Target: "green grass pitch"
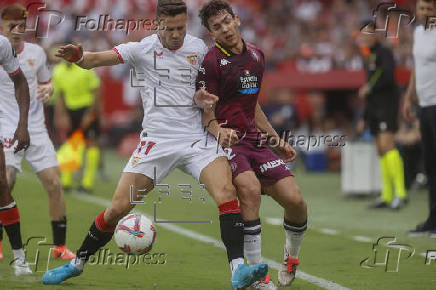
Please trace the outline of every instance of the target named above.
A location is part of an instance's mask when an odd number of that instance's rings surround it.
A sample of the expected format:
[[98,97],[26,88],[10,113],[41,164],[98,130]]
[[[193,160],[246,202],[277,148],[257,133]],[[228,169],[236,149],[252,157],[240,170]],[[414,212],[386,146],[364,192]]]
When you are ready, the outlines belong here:
[[[44,286],[40,281],[47,264],[52,268],[65,262],[47,259],[50,246],[37,243],[47,236],[47,243],[51,242],[52,238],[48,212],[47,198],[40,184],[26,165],[24,172],[19,175],[14,194],[20,210],[23,241],[31,237],[42,237],[31,240],[27,247],[27,259],[32,263],[39,252],[39,260],[31,267],[35,272],[32,276],[15,277],[9,264],[12,253],[5,233],[3,246],[4,259],[0,261],[0,289],[155,289],[159,290],[176,289],[229,289],[230,273],[224,250],[212,242],[220,240],[217,209],[213,202],[192,178],[179,171],[174,172],[163,182],[171,185],[171,195],[159,194],[156,189],[144,199],[145,204],[136,206],[136,210],[153,217],[153,203],[157,201],[157,220],[212,221],[211,224],[155,224],[158,232],[157,240],[151,255],[126,269],[125,257],[120,256],[118,260],[102,259],[95,265],[87,265],[84,274],[56,286]],[[427,237],[409,238],[404,234],[427,216],[427,193],[423,191],[410,192],[411,203],[400,212],[380,211],[369,211],[364,208],[372,199],[364,198],[345,198],[340,191],[340,174],[313,174],[298,170],[294,172],[308,205],[309,213],[309,229],[302,243],[300,271],[323,280],[309,279],[305,276],[296,280],[290,289],[317,289],[321,288],[336,289],[340,286],[351,289],[436,289],[436,261],[425,264],[426,259],[422,254],[429,250],[436,250],[436,240]],[[111,181],[98,181],[94,195],[82,197],[76,194],[66,195],[68,220],[67,245],[73,252],[78,248],[93,219],[110,199],[126,161],[108,151],[105,155],[107,171],[111,177]],[[284,211],[269,197],[263,197],[261,212],[262,224],[262,249],[264,257],[277,263],[281,262],[284,239],[283,227],[279,225]],[[396,236],[396,243],[411,246],[415,251],[412,257],[407,258],[407,251],[403,251],[399,258],[398,272],[385,272],[384,265],[363,267],[359,264],[367,257],[373,258],[373,244],[381,236]],[[189,195],[179,192],[178,184],[193,184],[192,202],[181,197]],[[115,255],[121,252],[112,240],[105,248]],[[391,250],[388,263],[389,271],[395,268],[395,251]],[[277,269],[269,268],[272,280],[277,281]],[[387,247],[382,247],[377,258],[384,257]],[[205,194],[206,200],[199,200]]]

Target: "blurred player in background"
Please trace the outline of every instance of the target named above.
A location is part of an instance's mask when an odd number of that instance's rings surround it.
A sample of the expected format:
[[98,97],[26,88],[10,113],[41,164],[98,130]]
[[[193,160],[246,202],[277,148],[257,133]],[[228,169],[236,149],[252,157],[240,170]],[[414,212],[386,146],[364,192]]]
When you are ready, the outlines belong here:
[[[206,142],[201,120],[201,110],[192,106],[193,96],[209,95],[202,89],[195,95],[195,82],[201,62],[207,52],[207,48],[203,41],[186,33],[187,19],[187,6],[182,0],[158,0],[156,15],[162,26],[157,32],[139,42],[131,42],[117,46],[112,50],[101,52],[83,52],[81,46],[68,45],[60,48],[58,56],[66,60],[75,62],[83,68],[88,69],[100,66],[109,66],[125,63],[131,65],[144,81],[140,91],[144,108],[143,130],[141,134],[141,141],[125,168],[117,187],[110,206],[97,216],[77,253],[77,258],[64,266],[48,271],[42,278],[44,284],[58,284],[67,279],[81,274],[88,259],[111,240],[118,221],[134,208],[131,199],[138,200],[148,192],[174,169],[179,168],[190,174],[205,187],[214,199],[219,209],[219,216],[222,240],[226,248],[232,275],[231,283],[232,289],[244,289],[257,280],[264,279],[269,268],[266,264],[250,266],[244,265],[243,246],[243,226],[235,189],[231,181],[231,171],[224,152],[212,138]],[[156,106],[154,102],[159,102],[162,106]],[[191,75],[187,75],[186,70],[191,71]],[[156,67],[163,68],[157,71]],[[168,74],[163,73],[168,69]]]
[[391,50],[381,44],[377,37],[376,30],[376,24],[373,22],[368,22],[363,25],[361,33],[361,38],[365,47],[370,50],[365,62],[365,69],[367,72],[367,82],[359,91],[359,97],[363,99],[366,98],[366,105],[364,121],[360,122],[358,130],[362,133],[365,122],[369,127],[371,135],[374,136],[377,149],[380,160],[382,183],[382,189],[381,196],[368,208],[386,208],[397,209],[403,208],[407,201],[407,197],[404,180],[404,168],[402,159],[398,151],[395,146],[394,135],[398,128],[398,119],[400,96],[399,89],[395,77],[395,66],[393,54]]
[[[286,141],[282,140],[270,124],[257,101],[265,67],[265,60],[262,51],[242,39],[239,31],[240,21],[226,0],[212,0],[203,6],[200,12],[202,22],[215,42],[215,46],[208,52],[202,65],[203,71],[200,71],[197,82],[198,88],[203,88],[219,97],[219,102],[211,109],[206,109],[203,118],[203,123],[212,135],[216,137],[227,152],[233,175],[233,182],[236,187],[241,204],[241,211],[244,223],[244,251],[249,265],[261,264],[261,225],[259,214],[262,190],[273,198],[285,209],[284,218],[284,225],[286,241],[284,247],[284,264],[278,274],[279,285],[288,286],[293,282],[299,261],[298,256],[302,239],[307,228],[307,209],[300,190],[285,163],[294,160],[296,152]],[[277,289],[268,274],[266,279],[252,284],[253,289]],[[275,140],[277,155],[270,149],[263,138],[259,138],[259,132],[266,133],[268,141]]]
[[[26,78],[20,68],[15,51],[12,47],[10,42],[4,36],[0,35],[0,64],[2,67],[1,73],[5,72],[12,81],[14,89],[14,94],[18,104],[18,110],[19,114],[18,121],[10,128],[17,128],[10,143],[14,144],[19,141],[13,153],[16,153],[28,147],[30,143],[30,139],[28,129],[28,116],[30,99],[29,94],[29,90]],[[1,123],[0,121],[0,221],[5,229],[9,238],[14,257],[13,264],[15,275],[26,275],[32,273],[25,259],[20,229],[20,217],[18,208],[11,194],[6,175],[5,156],[3,150]],[[4,91],[0,91],[0,99],[7,98],[7,103],[13,103],[12,99],[13,95],[8,92],[5,96]],[[2,244],[1,242],[2,232],[0,232],[0,258],[2,258]],[[2,78],[1,86],[5,86],[5,82]],[[3,113],[0,109],[0,117],[3,118]]]
[[53,258],[71,259],[76,256],[65,247],[66,239],[66,222],[65,201],[60,181],[58,164],[55,150],[47,132],[45,124],[43,103],[48,101],[53,90],[50,80],[51,74],[46,63],[46,54],[40,46],[24,41],[27,13],[25,7],[19,4],[14,4],[3,8],[1,15],[2,22],[1,27],[4,34],[10,41],[16,53],[20,66],[28,81],[30,96],[29,125],[28,129],[31,137],[30,147],[25,151],[14,153],[13,142],[13,128],[17,125],[19,118],[19,107],[9,99],[14,95],[13,82],[9,80],[6,71],[0,70],[0,97],[2,115],[1,124],[6,163],[7,176],[10,192],[14,188],[17,172],[21,172],[21,165],[23,157],[27,160],[41,182],[48,195],[50,216],[53,234],[53,242],[56,246],[53,251]]
[[429,214],[427,219],[413,230],[409,231],[409,235],[421,235],[429,233],[432,237],[436,237],[436,82],[435,78],[436,64],[436,29],[433,25],[425,28],[425,26],[430,17],[436,17],[436,1],[432,0],[417,0],[416,13],[418,24],[415,29],[414,36],[413,53],[415,68],[412,74],[408,89],[405,95],[404,107],[403,109],[405,117],[409,122],[412,118],[411,111],[413,101],[418,99],[420,110],[420,126],[423,148],[425,164],[425,169],[427,174],[429,191]]
[[[100,133],[100,125],[99,121],[101,112],[100,97],[100,80],[96,73],[92,70],[84,70],[74,64],[66,62],[61,62],[54,68],[53,75],[53,83],[57,99],[56,104],[56,108],[55,119],[68,128],[68,135],[69,137],[78,130],[82,130],[85,136],[86,142],[86,148],[84,160],[83,176],[79,187],[79,191],[89,193],[93,191],[94,187],[96,173],[98,169],[100,160],[100,150],[98,140]],[[64,189],[68,190],[72,188],[73,184],[73,172],[69,171],[67,172],[61,171],[61,182]],[[82,155],[77,158],[81,159]]]

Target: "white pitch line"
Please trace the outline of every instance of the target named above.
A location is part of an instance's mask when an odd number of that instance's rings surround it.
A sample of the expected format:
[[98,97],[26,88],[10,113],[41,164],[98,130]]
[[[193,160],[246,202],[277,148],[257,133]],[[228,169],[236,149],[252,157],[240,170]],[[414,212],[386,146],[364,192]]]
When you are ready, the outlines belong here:
[[352,236],[352,239],[359,242],[372,243],[373,241],[374,240],[370,238],[365,236]]
[[326,228],[323,228],[319,229],[319,232],[324,234],[331,235],[338,235],[339,233],[339,231],[337,230]]
[[[211,244],[218,248],[225,249],[223,243],[213,238],[196,232],[191,230],[186,229],[174,224],[162,223],[158,226],[179,234],[193,239],[198,241]],[[296,274],[296,277],[302,280],[309,282],[318,286],[321,288],[332,290],[350,290],[350,289],[334,282],[330,281],[324,279],[304,272],[299,270]],[[110,201],[99,197],[87,195],[79,194],[72,194],[77,198],[84,201],[106,207],[110,205]],[[261,258],[272,268],[277,270],[281,269],[282,265],[273,260],[263,257]],[[138,212],[147,216],[144,212],[136,211]]]
[[264,221],[271,225],[278,226],[284,225],[283,224],[283,218],[265,218]]

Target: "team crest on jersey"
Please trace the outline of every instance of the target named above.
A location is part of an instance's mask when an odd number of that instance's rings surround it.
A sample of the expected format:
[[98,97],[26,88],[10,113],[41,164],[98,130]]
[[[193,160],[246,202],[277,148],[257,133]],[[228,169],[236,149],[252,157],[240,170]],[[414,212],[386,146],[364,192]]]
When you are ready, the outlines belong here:
[[155,49],[155,56],[159,58],[162,58],[163,56],[163,51],[157,52]]
[[33,68],[35,64],[35,59],[28,59],[27,61],[30,67]]
[[198,55],[196,54],[188,56],[187,57],[188,61],[190,64],[194,66],[197,65],[198,61]]

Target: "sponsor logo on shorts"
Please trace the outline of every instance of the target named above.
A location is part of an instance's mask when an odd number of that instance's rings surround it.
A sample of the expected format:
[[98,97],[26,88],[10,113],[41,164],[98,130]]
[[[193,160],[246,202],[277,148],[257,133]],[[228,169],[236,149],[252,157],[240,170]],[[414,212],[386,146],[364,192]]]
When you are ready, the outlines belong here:
[[13,146],[12,141],[14,139],[10,138],[4,138],[3,140],[3,144],[6,149],[8,149],[12,147]]
[[277,167],[281,165],[285,165],[284,161],[280,159],[272,161],[263,164],[260,166],[260,170],[262,174],[263,173],[269,170]]
[[135,156],[132,158],[131,165],[133,167],[135,167],[142,158],[137,156]]

